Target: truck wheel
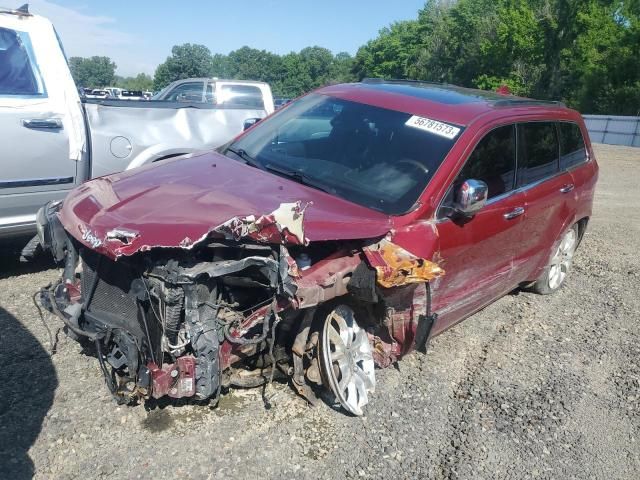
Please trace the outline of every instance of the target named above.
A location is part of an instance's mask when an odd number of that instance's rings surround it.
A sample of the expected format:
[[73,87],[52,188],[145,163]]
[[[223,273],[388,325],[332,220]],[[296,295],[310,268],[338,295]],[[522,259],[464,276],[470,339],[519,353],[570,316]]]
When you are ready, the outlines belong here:
[[578,243],[578,225],[576,224],[566,231],[559,241],[554,247],[555,250],[549,262],[538,279],[533,285],[531,290],[539,294],[547,295],[555,292],[562,286],[571,268],[574,254]]
[[20,261],[26,263],[33,262],[43,251],[42,247],[40,243],[38,235],[35,235],[27,244],[21,251]]

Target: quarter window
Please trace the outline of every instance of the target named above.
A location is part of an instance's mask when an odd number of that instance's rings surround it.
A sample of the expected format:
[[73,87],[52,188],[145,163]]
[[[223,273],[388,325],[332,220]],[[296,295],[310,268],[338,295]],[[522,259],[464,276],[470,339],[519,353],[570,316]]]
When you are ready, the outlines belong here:
[[563,122],[558,124],[560,144],[560,169],[567,169],[573,166],[581,163],[586,160],[586,149],[583,137],[580,129],[578,125],[574,123]]
[[488,198],[492,198],[513,190],[516,165],[515,154],[515,127],[511,125],[497,128],[488,133],[479,143],[472,153],[461,171],[453,189],[466,180],[473,179],[484,181],[488,187]]
[[0,95],[14,95],[41,96],[45,94],[44,87],[39,74],[32,50],[29,35],[24,32],[20,32],[0,27]]
[[519,125],[519,185],[524,185],[529,184],[553,175],[558,171],[558,157],[559,149],[556,131],[555,124],[550,122],[537,122],[535,123],[527,123]]

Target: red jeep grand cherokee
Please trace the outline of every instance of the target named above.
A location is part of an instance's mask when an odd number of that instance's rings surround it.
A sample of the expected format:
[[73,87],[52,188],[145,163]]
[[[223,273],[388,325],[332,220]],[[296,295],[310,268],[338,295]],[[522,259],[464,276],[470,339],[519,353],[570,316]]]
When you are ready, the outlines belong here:
[[109,389],[121,403],[166,395],[173,397],[217,398],[223,386],[260,386],[274,378],[290,378],[295,389],[313,404],[324,386],[347,411],[359,415],[375,386],[374,366],[386,367],[414,349],[425,350],[429,339],[519,286],[526,285],[540,293],[551,293],[562,286],[591,213],[598,170],[581,115],[563,105],[473,90],[414,82],[367,81],[323,88],[293,102],[217,151],[168,160],[158,164],[93,180],[71,192],[62,204],[48,204],[38,214],[42,241],[66,267],[58,284],[40,291],[41,302],[65,322],[69,334],[93,341]]

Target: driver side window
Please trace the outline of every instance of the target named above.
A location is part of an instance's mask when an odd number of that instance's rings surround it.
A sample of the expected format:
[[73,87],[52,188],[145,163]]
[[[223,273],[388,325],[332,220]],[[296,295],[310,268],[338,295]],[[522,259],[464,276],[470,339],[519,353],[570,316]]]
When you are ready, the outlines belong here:
[[20,32],[0,27],[0,95],[15,96],[45,96],[45,91],[33,55],[29,35],[24,32]]
[[[449,207],[453,206],[454,193],[464,181],[471,179],[480,180],[486,183],[488,187],[488,199],[507,193],[514,189],[516,166],[516,147],[515,125],[507,125],[492,130],[479,142],[471,154],[447,193],[443,206]],[[446,216],[446,208],[438,217]]]

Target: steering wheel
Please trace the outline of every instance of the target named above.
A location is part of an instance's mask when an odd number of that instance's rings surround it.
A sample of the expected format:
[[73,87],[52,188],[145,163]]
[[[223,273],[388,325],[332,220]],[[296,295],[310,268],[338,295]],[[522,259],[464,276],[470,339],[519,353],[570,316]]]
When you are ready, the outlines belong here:
[[397,165],[404,164],[409,165],[413,167],[422,171],[425,175],[429,175],[429,168],[420,162],[416,160],[412,159],[408,159],[404,158],[406,159],[401,159],[396,162]]

